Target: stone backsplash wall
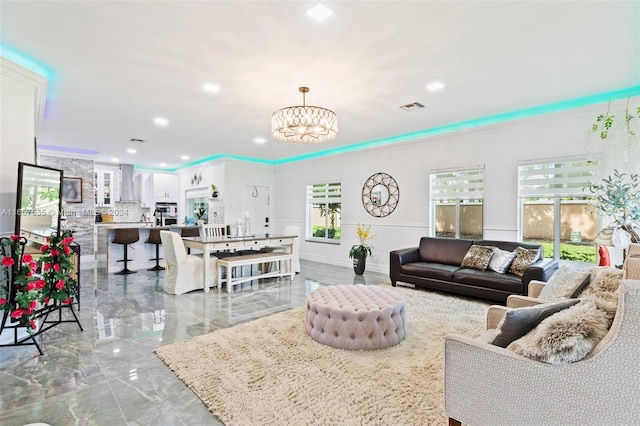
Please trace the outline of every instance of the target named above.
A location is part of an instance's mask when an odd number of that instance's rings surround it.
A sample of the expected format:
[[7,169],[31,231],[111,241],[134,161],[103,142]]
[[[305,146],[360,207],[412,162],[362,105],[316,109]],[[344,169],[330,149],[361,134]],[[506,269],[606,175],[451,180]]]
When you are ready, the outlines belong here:
[[74,231],[75,241],[81,246],[81,255],[93,256],[94,252],[94,234],[95,212],[94,185],[94,160],[41,155],[40,157],[39,164],[45,166],[63,170],[65,177],[77,177],[82,178],[82,203],[68,203],[63,201],[63,207],[64,213],[67,219],[62,226],[67,229]]

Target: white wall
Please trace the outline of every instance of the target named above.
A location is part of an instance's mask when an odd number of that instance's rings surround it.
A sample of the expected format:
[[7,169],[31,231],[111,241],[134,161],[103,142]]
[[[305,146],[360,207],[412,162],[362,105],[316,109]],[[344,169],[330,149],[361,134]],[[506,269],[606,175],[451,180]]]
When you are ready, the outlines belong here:
[[18,162],[34,163],[35,159],[34,148],[34,126],[35,102],[33,86],[17,80],[5,74],[4,69],[0,76],[0,227],[0,236],[12,235],[14,230],[17,187],[17,178]]
[[[243,185],[249,185],[266,186],[270,187],[271,193],[274,193],[275,172],[273,166],[253,163],[249,163],[235,160],[225,160],[225,173],[223,198],[225,207],[225,220],[227,224],[233,224],[238,219],[244,218],[244,213],[246,209],[242,206],[242,189]],[[274,217],[273,201],[274,197],[272,195],[271,210],[269,217]]]
[[[400,248],[417,246],[420,237],[429,235],[429,172],[436,169],[485,165],[484,235],[485,239],[516,240],[518,235],[517,166],[520,161],[571,156],[603,151],[598,139],[588,144],[588,131],[596,116],[606,110],[605,104],[565,112],[512,121],[367,151],[315,159],[281,166],[276,168],[276,201],[275,206],[276,232],[281,232],[286,225],[293,224],[305,227],[305,208],[306,184],[339,180],[342,184],[342,235],[340,245],[301,241],[301,258],[345,266],[352,265],[347,253],[350,247],[358,242],[355,230],[357,223],[371,224],[376,237],[373,241],[373,257],[368,260],[367,270],[388,273],[389,251]],[[398,206],[392,214],[383,218],[376,218],[369,215],[361,204],[361,189],[367,178],[377,172],[389,173],[397,182],[400,194]]]

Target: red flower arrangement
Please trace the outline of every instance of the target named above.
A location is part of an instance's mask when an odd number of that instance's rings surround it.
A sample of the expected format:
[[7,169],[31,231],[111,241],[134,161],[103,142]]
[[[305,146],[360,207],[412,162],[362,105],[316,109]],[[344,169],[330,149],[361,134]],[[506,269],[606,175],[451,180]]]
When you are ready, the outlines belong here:
[[[37,309],[49,305],[52,299],[66,305],[72,303],[76,295],[77,281],[71,277],[75,266],[71,259],[72,251],[69,246],[73,241],[71,234],[67,232],[59,236],[54,234],[48,240],[48,244],[41,247],[42,256],[36,262],[31,254],[22,254],[26,239],[16,235],[0,240],[3,247],[3,254],[1,264],[4,271],[2,279],[7,285],[0,285],[0,310],[10,313],[11,318],[18,320],[21,325],[25,326],[29,334],[33,334],[37,330],[36,315]],[[10,285],[14,286],[15,293],[12,301],[10,301]],[[10,271],[14,267],[13,284]],[[37,275],[37,266],[40,266],[40,276]]]
[[71,304],[76,296],[77,281],[72,278],[75,267],[71,259],[72,251],[69,245],[73,242],[74,238],[70,233],[64,233],[60,236],[52,235],[47,244],[41,247],[41,251],[42,255],[38,261],[41,266],[41,274],[45,284],[43,289],[44,303],[48,304],[50,299],[54,299],[59,301],[63,304]]

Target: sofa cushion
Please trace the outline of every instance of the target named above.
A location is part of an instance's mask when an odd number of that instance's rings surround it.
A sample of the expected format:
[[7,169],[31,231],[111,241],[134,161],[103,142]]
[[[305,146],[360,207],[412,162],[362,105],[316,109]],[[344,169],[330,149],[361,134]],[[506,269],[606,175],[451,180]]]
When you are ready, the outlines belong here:
[[612,322],[612,316],[597,307],[595,301],[587,300],[565,310],[548,317],[530,332],[524,336],[508,345],[507,349],[511,350],[520,355],[539,361],[551,364],[559,364],[575,362],[585,358],[595,346],[606,334]]
[[416,276],[416,277],[433,279],[445,281],[452,281],[453,279],[454,272],[458,270],[460,266],[423,262],[413,262],[400,267],[401,274],[406,275]]
[[505,273],[508,269],[516,255],[513,251],[509,251],[495,248],[493,255],[488,265],[487,269],[499,273]]
[[454,272],[453,279],[454,282],[471,286],[498,290],[518,294],[523,294],[525,288],[521,278],[512,274],[502,274],[490,271],[483,271],[467,268],[461,268]]
[[464,257],[472,244],[472,240],[442,238],[422,237],[420,241],[419,250],[421,260],[427,262],[434,263],[460,266]]
[[546,300],[557,300],[561,298],[575,298],[586,287],[590,280],[591,268],[576,269],[564,264],[553,274],[538,296],[538,298]]
[[532,264],[540,258],[540,249],[528,249],[521,247],[516,247],[515,252],[516,256],[510,266],[509,272],[522,277],[526,268]]
[[506,347],[514,341],[525,335],[532,330],[546,318],[560,311],[568,308],[578,303],[580,299],[566,299],[537,305],[511,309],[507,311],[501,321],[496,328],[497,334],[491,343],[496,346]]
[[518,247],[529,249],[538,249],[540,252],[540,256],[542,256],[542,246],[539,244],[535,244],[522,242],[510,241],[483,240],[474,240],[472,244],[478,245],[493,246],[498,248],[502,250],[509,251],[513,252]]
[[483,271],[486,270],[493,255],[495,248],[490,246],[486,246],[472,245],[469,249],[465,255],[461,264],[461,268],[470,268],[479,270]]

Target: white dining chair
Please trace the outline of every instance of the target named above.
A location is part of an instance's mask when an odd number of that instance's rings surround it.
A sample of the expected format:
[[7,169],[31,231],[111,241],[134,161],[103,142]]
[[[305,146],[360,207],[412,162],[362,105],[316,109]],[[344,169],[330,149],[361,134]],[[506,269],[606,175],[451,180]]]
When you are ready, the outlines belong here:
[[[204,289],[203,285],[204,275],[203,271],[204,263],[202,256],[192,255],[188,255],[181,237],[178,233],[170,231],[160,231],[160,235],[166,263],[163,286],[164,291],[171,294],[181,294],[195,290]],[[212,258],[209,263],[210,269],[210,278],[209,287],[217,286],[217,262]]]
[[226,226],[218,224],[202,224],[201,227],[201,237],[211,237],[226,236]]

